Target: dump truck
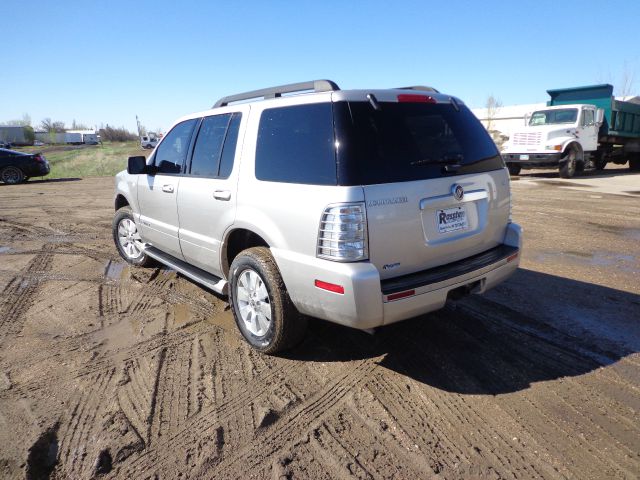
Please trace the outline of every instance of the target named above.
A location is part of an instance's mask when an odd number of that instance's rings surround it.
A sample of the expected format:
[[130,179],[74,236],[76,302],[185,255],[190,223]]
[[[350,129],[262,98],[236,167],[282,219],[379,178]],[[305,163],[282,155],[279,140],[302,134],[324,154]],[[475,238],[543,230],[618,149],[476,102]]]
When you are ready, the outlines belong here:
[[608,163],[625,164],[628,160],[631,171],[640,171],[640,103],[618,100],[613,95],[613,86],[608,84],[547,90],[551,99],[547,102],[547,107],[527,114],[523,128],[515,131],[503,147],[502,156],[512,175],[518,175],[522,168],[558,168],[561,178],[569,178],[586,169],[603,170]]

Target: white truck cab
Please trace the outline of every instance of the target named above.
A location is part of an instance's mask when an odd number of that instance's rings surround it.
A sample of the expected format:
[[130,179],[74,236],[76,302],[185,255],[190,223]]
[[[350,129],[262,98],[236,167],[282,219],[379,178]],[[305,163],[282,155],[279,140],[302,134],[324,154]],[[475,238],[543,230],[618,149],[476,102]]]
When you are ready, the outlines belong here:
[[[599,128],[602,124],[604,110],[588,104],[574,104],[547,107],[530,113],[525,116],[525,126],[520,130],[515,131],[503,147],[502,154],[511,174],[517,175],[522,167],[539,167],[546,168],[559,166],[561,178],[573,177],[577,169],[582,169],[590,163],[592,153],[597,152]],[[594,167],[605,167],[595,162]]]

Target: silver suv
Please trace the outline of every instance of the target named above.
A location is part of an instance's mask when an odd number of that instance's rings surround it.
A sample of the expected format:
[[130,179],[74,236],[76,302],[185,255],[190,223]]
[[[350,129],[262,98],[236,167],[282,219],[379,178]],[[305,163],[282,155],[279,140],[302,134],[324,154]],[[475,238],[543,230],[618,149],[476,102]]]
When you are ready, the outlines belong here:
[[244,338],[257,350],[271,354],[293,346],[304,334],[307,315],[361,329],[375,328],[442,308],[447,300],[467,293],[482,293],[509,277],[518,267],[522,229],[510,219],[511,204],[509,174],[490,136],[461,100],[424,86],[382,90],[340,90],[334,82],[322,80],[260,90],[223,98],[209,110],[180,118],[145,162],[145,157],[130,157],[127,170],[116,175],[114,241],[124,260],[140,267],[157,260],[219,294],[227,295],[237,324]]

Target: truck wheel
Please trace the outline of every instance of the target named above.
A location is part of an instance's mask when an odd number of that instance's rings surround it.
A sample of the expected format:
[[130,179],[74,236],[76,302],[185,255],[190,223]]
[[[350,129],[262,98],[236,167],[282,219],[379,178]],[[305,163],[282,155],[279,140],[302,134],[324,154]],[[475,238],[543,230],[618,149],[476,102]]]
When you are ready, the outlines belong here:
[[17,184],[21,183],[24,179],[24,173],[19,168],[12,166],[8,166],[0,171],[0,179],[6,184]]
[[519,175],[521,171],[521,166],[516,164],[510,163],[507,164],[507,165],[510,175],[515,176]]
[[235,321],[245,340],[255,349],[266,354],[273,354],[295,346],[302,338],[306,329],[306,317],[300,315],[290,298],[276,264],[268,248],[264,247],[255,247],[242,251],[233,261],[230,269],[229,292],[229,300]]
[[573,177],[576,172],[577,166],[577,154],[575,149],[571,148],[564,157],[563,162],[560,167],[559,172],[560,177],[565,178],[569,178]]
[[629,167],[630,171],[634,171],[635,172],[640,171],[640,153],[635,153],[629,160]]
[[137,229],[137,225],[135,224],[132,211],[130,207],[126,206],[119,209],[115,215],[112,224],[112,233],[114,241],[119,253],[124,260],[133,265],[143,267],[149,266],[155,263],[153,259],[145,254],[142,247],[143,243]]

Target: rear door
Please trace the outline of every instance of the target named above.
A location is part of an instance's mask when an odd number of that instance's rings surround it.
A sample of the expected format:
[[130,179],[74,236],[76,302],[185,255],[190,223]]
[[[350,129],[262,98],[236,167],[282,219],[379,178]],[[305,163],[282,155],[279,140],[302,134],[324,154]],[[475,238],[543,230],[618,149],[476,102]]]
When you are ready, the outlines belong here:
[[180,224],[179,236],[181,248],[186,261],[215,275],[221,276],[220,255],[220,247],[225,229],[234,222],[237,197],[238,171],[236,158],[240,159],[240,152],[237,146],[246,122],[249,106],[241,106],[238,110],[205,117],[200,126],[194,145],[190,163],[178,191],[178,213]]
[[497,149],[485,130],[469,110],[463,104],[414,102],[420,96],[410,95],[411,102],[380,102],[378,110],[367,102],[349,102],[347,115],[340,114],[341,106],[336,103],[337,132],[349,141],[341,142],[338,165],[341,184],[363,185],[366,202],[368,225],[369,258],[378,268],[383,279],[414,272],[456,261],[490,249],[502,243],[509,214],[509,178]]
[[153,175],[141,175],[138,181],[138,199],[140,211],[140,225],[142,238],[155,247],[178,258],[183,258],[178,239],[178,227],[177,194],[189,148],[193,131],[199,119],[192,119],[176,124],[156,150],[152,162],[156,166],[157,172]]

